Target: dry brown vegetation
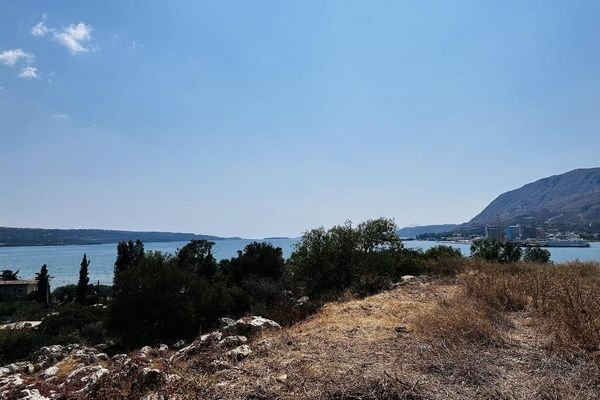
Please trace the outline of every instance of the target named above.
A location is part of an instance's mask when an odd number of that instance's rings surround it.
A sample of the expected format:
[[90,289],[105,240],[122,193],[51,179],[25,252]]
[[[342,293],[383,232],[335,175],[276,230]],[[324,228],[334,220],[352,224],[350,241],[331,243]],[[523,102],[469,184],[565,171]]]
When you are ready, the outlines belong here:
[[361,299],[353,299],[348,295],[336,302],[330,303],[308,319],[279,331],[270,331],[251,340],[252,356],[223,370],[210,362],[219,356],[209,349],[188,359],[154,366],[169,374],[175,374],[178,378],[150,388],[133,387],[127,377],[135,374],[110,374],[100,390],[87,398],[136,399],[287,399],[357,400],[420,399],[598,399],[600,391],[600,270],[597,264],[534,265],[530,264],[500,265],[468,260],[456,278],[417,278],[395,289]]
[[183,379],[162,389],[171,396],[178,392],[179,398],[238,399],[598,399],[600,393],[599,286],[600,271],[598,265],[576,263],[557,266],[523,264],[504,266],[473,262],[466,265],[461,275],[453,280],[419,280],[399,288],[362,299],[345,299],[328,305],[307,320],[278,332],[268,333],[252,342],[253,355],[231,369],[211,370],[198,359],[177,365],[175,369]]

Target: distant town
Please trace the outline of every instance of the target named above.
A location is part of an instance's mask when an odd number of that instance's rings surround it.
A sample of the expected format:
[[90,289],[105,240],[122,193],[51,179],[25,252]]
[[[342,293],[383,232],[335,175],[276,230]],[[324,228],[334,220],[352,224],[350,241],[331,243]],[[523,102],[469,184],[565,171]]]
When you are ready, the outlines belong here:
[[483,234],[471,232],[450,232],[434,234],[425,233],[417,236],[418,240],[427,240],[446,241],[460,243],[470,243],[477,240],[500,241],[508,241],[515,242],[524,247],[590,247],[590,241],[595,241],[600,240],[600,233],[579,233],[571,231],[561,231],[555,228],[546,228],[517,224],[504,227],[500,224],[495,225],[486,225]]

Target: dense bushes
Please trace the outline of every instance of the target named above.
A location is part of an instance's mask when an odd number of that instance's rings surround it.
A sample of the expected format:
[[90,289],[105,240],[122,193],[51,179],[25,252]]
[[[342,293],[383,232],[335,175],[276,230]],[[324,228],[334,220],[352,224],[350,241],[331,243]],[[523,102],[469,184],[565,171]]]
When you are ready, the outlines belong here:
[[422,253],[417,251],[404,248],[399,238],[395,233],[397,228],[393,220],[382,218],[364,222],[354,228],[350,222],[328,229],[320,228],[305,232],[290,259],[290,267],[297,282],[304,287],[309,296],[327,298],[336,295],[345,289],[351,289],[358,294],[364,295],[381,290],[403,275],[420,273],[422,269]]
[[[120,256],[115,269],[115,295],[111,305],[109,327],[129,345],[145,344],[160,340],[171,340],[194,337],[202,330],[206,330],[219,318],[225,316],[240,316],[256,307],[265,310],[270,305],[278,306],[282,301],[283,288],[281,284],[284,262],[281,249],[265,243],[251,243],[235,257],[224,261],[218,266],[212,254],[212,242],[197,240],[186,245],[173,256],[155,252],[143,252],[143,245],[119,245]],[[130,252],[134,252],[135,256],[131,257]]]
[[477,240],[472,243],[471,248],[472,257],[481,258],[488,261],[502,263],[511,263],[518,262],[521,258],[522,254],[521,249],[518,244],[510,241],[499,241]]

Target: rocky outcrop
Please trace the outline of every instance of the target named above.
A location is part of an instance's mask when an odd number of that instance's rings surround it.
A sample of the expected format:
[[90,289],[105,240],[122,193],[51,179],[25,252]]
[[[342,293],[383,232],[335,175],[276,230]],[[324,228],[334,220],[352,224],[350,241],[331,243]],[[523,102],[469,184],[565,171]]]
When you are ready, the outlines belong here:
[[[269,330],[281,329],[280,325],[273,321],[259,316],[251,316],[235,320],[224,318],[220,320],[220,329],[200,336],[190,344],[175,351],[165,344],[161,344],[157,347],[145,346],[139,350],[128,354],[117,354],[111,357],[96,348],[77,345],[58,345],[44,346],[37,351],[31,361],[13,363],[0,368],[0,399],[15,399],[48,400],[67,398],[83,399],[100,390],[104,399],[118,396],[118,388],[113,388],[109,382],[129,382],[127,387],[137,393],[135,399],[151,396],[157,388],[182,379],[179,375],[174,374],[170,371],[177,362],[194,362],[197,368],[215,371],[236,368],[235,364],[251,356],[254,352],[250,346],[250,338]],[[176,343],[175,349],[184,343]]]

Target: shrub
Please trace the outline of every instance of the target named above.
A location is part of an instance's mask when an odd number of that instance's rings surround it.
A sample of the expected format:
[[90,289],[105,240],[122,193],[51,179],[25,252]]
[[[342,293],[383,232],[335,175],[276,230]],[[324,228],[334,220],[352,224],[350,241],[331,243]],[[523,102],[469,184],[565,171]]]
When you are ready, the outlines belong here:
[[538,247],[528,247],[525,251],[523,257],[523,261],[533,263],[549,263],[551,254],[547,249],[543,249]]
[[16,361],[25,359],[32,353],[48,343],[48,338],[31,329],[24,329],[20,330],[0,330],[0,362],[2,365]]

